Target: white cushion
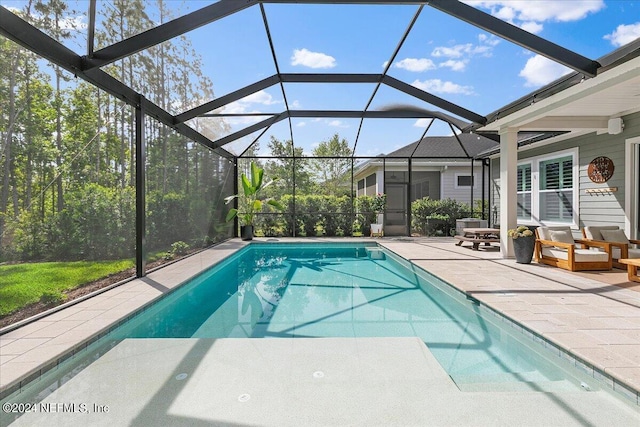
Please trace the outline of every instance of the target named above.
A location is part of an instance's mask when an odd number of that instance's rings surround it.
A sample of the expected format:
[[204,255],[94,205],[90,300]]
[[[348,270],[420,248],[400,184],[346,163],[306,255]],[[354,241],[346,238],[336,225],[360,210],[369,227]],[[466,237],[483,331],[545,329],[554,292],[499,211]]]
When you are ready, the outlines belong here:
[[570,230],[549,230],[549,234],[551,238],[552,241],[573,244],[575,243],[573,237],[573,236]]
[[585,236],[587,239],[598,240],[604,240],[601,231],[604,230],[617,230],[620,228],[617,226],[584,226]]
[[631,258],[640,258],[640,249],[636,249],[630,248],[628,250],[628,257]]
[[[608,254],[605,252],[593,251],[586,249],[575,249],[574,254],[575,262],[608,262]],[[568,251],[565,249],[560,249],[553,247],[542,247],[542,254],[546,256],[566,260],[568,260]]]
[[567,231],[571,234],[571,230],[570,227],[566,226],[556,226],[552,227],[539,227],[535,230],[540,239],[545,240],[552,240],[550,233],[552,231]]
[[[640,258],[640,249],[629,248],[628,251],[628,258]],[[622,257],[620,248],[616,247],[612,247],[612,258],[617,260],[621,258]]]
[[611,242],[618,242],[625,243],[629,244],[630,243],[623,230],[619,229],[615,230],[600,230],[603,237],[604,241]]

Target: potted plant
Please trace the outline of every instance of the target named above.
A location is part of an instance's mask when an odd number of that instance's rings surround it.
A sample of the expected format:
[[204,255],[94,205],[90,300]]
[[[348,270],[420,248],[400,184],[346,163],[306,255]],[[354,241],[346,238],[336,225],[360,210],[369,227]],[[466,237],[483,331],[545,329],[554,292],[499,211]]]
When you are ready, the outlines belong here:
[[386,194],[382,194],[378,193],[374,198],[372,204],[372,208],[376,216],[376,223],[382,224],[383,220],[383,214],[386,204]]
[[[277,201],[273,199],[261,200],[258,198],[262,190],[275,182],[278,178],[274,178],[265,183],[263,181],[264,169],[260,168],[255,162],[251,162],[250,168],[251,178],[247,177],[244,173],[241,176],[241,180],[244,198],[240,198],[242,205],[241,211],[235,208],[230,209],[226,217],[227,223],[238,216],[241,222],[241,236],[243,240],[252,240],[254,233],[254,224],[255,214],[261,211],[265,203],[270,205],[280,211],[284,210],[283,206]],[[239,198],[239,193],[225,198],[225,204],[229,204],[234,198]]]
[[529,264],[531,261],[533,256],[535,241],[535,237],[533,231],[526,226],[518,226],[517,228],[508,230],[507,233],[509,237],[513,240],[514,250],[517,263]]
[[383,229],[384,211],[386,203],[386,194],[382,194],[378,193],[373,199],[372,204],[372,209],[375,215],[375,223],[371,223],[371,235],[383,235]]

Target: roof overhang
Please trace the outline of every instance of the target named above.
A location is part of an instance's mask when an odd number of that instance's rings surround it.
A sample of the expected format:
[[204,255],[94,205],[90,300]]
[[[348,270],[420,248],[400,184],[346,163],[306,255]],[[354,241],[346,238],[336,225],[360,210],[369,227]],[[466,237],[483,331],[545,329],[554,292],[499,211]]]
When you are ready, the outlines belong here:
[[519,131],[567,131],[575,135],[593,132],[607,132],[609,120],[640,111],[640,55],[605,71],[590,79],[585,79],[570,87],[536,102],[534,96],[530,105],[499,118],[477,129],[477,133],[488,132],[500,132],[506,129],[515,129]]

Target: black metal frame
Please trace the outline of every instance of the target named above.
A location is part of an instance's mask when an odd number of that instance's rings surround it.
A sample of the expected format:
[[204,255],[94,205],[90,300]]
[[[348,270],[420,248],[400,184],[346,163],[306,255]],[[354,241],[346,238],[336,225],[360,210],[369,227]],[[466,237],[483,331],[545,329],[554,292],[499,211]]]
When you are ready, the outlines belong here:
[[[223,145],[262,129],[261,137],[273,124],[285,119],[289,120],[292,149],[294,145],[291,118],[308,117],[360,118],[360,125],[353,148],[352,165],[364,118],[429,118],[442,120],[460,129],[475,129],[499,117],[500,111],[483,116],[387,75],[388,70],[424,7],[429,6],[573,69],[577,73],[568,77],[566,84],[576,84],[579,80],[595,76],[602,67],[599,63],[532,34],[461,2],[452,0],[404,0],[400,2],[389,0],[245,0],[222,0],[139,34],[96,51],[94,45],[96,1],[90,0],[87,47],[87,55],[80,56],[0,5],[0,34],[103,90],[135,108],[136,116],[136,162],[136,171],[137,209],[144,210],[144,139],[142,123],[145,115],[154,118],[184,136],[207,147],[236,164],[236,187],[237,183],[237,157],[224,149]],[[261,13],[277,74],[179,114],[173,115],[105,72],[101,67],[253,6],[260,7]],[[400,4],[419,6],[392,55],[382,74],[281,74],[264,7],[264,3],[311,4],[332,4],[336,3],[369,5]],[[265,120],[214,141],[201,134],[185,123],[189,120],[198,117],[224,117],[224,114],[210,114],[214,110],[279,83],[285,102],[285,111],[275,114],[266,114]],[[375,88],[366,106],[358,111],[322,110],[290,110],[284,83],[374,83]],[[430,104],[464,120],[460,120],[445,113],[404,106],[380,111],[368,110],[375,95],[383,84]],[[145,238],[144,233],[144,211],[137,218],[137,275],[144,275]],[[524,106],[520,100],[506,108],[507,112]]]

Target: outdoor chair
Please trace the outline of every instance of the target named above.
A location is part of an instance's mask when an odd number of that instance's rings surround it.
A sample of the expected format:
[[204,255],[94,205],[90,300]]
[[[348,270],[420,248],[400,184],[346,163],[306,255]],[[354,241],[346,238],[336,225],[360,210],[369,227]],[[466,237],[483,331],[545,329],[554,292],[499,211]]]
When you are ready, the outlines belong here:
[[[566,226],[558,227],[539,227],[536,229],[535,256],[538,262],[572,271],[587,270],[612,270],[612,257],[611,242],[591,241],[583,239],[576,240],[573,237],[570,227]],[[600,250],[592,250],[589,248],[597,248]]]
[[[640,240],[628,239],[623,230],[616,226],[585,226],[582,230],[583,237],[587,240],[592,241],[598,241],[610,243],[612,248],[612,264],[614,268],[627,269],[626,265],[619,262],[618,259],[635,258],[640,258]],[[635,249],[632,245],[636,245]]]
[[375,223],[370,225],[370,233],[371,237],[383,237],[384,234],[383,229],[383,224],[375,224]]

